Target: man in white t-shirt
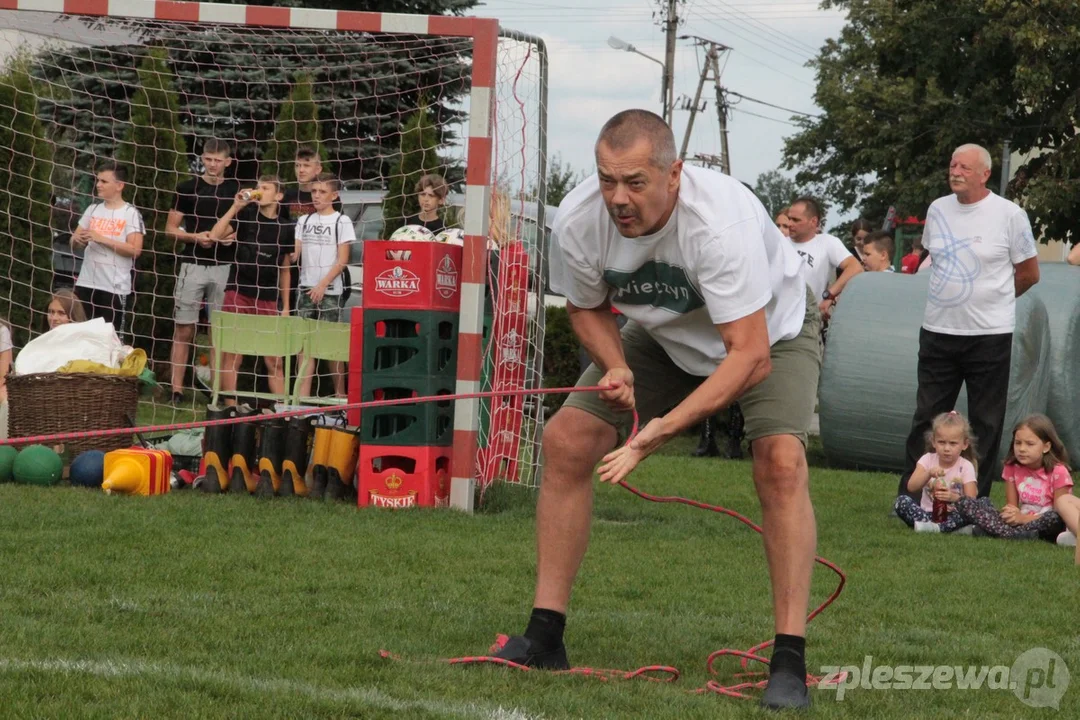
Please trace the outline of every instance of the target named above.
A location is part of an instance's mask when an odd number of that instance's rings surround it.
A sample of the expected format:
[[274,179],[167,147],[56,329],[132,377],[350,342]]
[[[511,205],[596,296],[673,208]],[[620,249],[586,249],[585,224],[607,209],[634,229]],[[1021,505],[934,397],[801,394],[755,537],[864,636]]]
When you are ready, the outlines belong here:
[[928,209],[923,242],[932,259],[928,297],[920,336],[917,405],[906,447],[906,468],[900,482],[900,493],[906,492],[907,480],[925,449],[925,436],[935,415],[952,410],[962,385],[967,384],[969,420],[977,440],[979,496],[989,495],[1000,445],[1009,386],[1012,339],[1015,322],[1015,300],[1040,280],[1035,241],[1026,212],[1016,204],[992,193],[985,185],[991,174],[991,156],[983,147],[964,144],[953,153],[949,170],[949,181],[953,194],[935,200]]
[[[754,461],[753,474],[762,505],[766,553],[771,574],[777,637],[764,704],[770,707],[804,707],[810,702],[805,683],[805,623],[816,537],[804,445],[813,412],[820,366],[819,315],[802,274],[802,262],[752,192],[732,178],[710,170],[683,166],[676,153],[673,133],[660,117],[641,109],[617,113],[602,129],[596,147],[598,174],[583,181],[562,201],[553,233],[552,285],[566,296],[572,327],[593,360],[578,386],[606,386],[607,392],[572,394],[544,431],[545,464],[537,508],[538,565],[534,609],[524,634],[509,639],[498,654],[509,660],[538,668],[559,669],[569,666],[562,637],[571,589],[588,542],[595,466],[602,482],[618,483],[665,442],[737,400],[742,407]],[[631,444],[618,448],[618,438],[629,430],[635,407],[644,425]],[[614,306],[629,319],[620,334],[610,307]]]
[[[297,219],[295,234],[296,240],[295,257],[300,267],[299,285],[296,306],[298,315],[304,318],[336,322],[341,319],[343,285],[341,277],[349,258],[349,243],[355,242],[355,233],[352,221],[334,208],[340,192],[340,181],[331,173],[322,173],[311,183],[310,190],[314,212]],[[335,360],[331,364],[336,395],[345,398],[344,364]],[[310,396],[314,367],[313,361],[300,376],[300,396]],[[303,367],[303,356],[298,360]]]
[[83,264],[76,281],[75,292],[90,318],[101,318],[112,324],[119,334],[124,332],[124,315],[127,297],[132,291],[134,261],[141,254],[145,230],[141,215],[135,207],[124,201],[122,195],[127,178],[127,171],[124,166],[109,162],[101,166],[97,172],[96,193],[100,201],[89,206],[84,212],[71,241],[73,248],[85,247]]
[[806,279],[819,304],[819,310],[827,319],[837,298],[851,278],[864,271],[861,263],[847,248],[840,239],[820,231],[821,213],[819,204],[811,198],[801,197],[794,201],[788,211],[791,240],[806,266]]

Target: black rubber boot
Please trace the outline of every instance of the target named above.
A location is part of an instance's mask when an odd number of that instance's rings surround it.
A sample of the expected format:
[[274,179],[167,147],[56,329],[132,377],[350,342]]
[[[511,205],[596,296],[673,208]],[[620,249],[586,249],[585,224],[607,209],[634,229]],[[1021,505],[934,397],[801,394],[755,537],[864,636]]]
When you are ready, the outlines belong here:
[[331,435],[329,453],[326,465],[326,500],[346,500],[350,498],[355,499],[354,477],[355,473],[359,446],[359,438],[355,429],[345,428],[334,428]]
[[[202,476],[198,486],[200,490],[211,494],[218,493],[228,486],[228,466],[232,451],[232,425],[222,425],[220,426],[210,426],[205,429],[203,440]],[[207,406],[207,420],[220,420],[234,417],[236,413],[235,407],[223,407]]]
[[281,482],[277,490],[279,496],[286,497],[306,494],[307,490],[304,477],[307,467],[313,432],[312,423],[310,417],[294,417],[287,422],[285,434],[283,460],[281,474]]
[[258,479],[255,490],[255,496],[268,498],[274,496],[280,487],[282,480],[282,469],[285,452],[285,444],[286,426],[284,421],[280,418],[263,423],[259,444],[258,463]]
[[324,498],[328,479],[327,474],[331,442],[333,435],[333,428],[328,426],[316,426],[314,430],[314,437],[310,463],[307,475],[308,498],[320,500]]
[[742,442],[745,436],[745,420],[742,412],[741,407],[738,403],[734,403],[729,410],[729,424],[727,444],[726,457],[730,459],[742,459],[744,456],[742,448]]
[[250,493],[255,489],[256,477],[259,426],[255,420],[258,412],[245,404],[237,409],[237,417],[250,417],[252,421],[233,425],[233,442],[232,453],[229,465],[229,476],[228,492],[233,493]]
[[719,449],[716,442],[716,423],[714,417],[708,417],[702,422],[700,438],[698,447],[690,454],[694,457],[712,457],[719,456]]

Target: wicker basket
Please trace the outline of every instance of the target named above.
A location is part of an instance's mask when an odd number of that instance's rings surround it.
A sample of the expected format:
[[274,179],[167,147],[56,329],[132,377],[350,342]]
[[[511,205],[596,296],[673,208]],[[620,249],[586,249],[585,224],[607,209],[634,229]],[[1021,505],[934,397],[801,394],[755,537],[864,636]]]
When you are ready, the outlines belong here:
[[[108,429],[132,426],[136,416],[139,392],[138,378],[82,373],[38,373],[23,375],[10,375],[7,379],[9,402],[9,437],[14,438],[60,433]],[[106,451],[132,446],[132,435],[117,435],[74,439],[63,444],[72,458],[86,450],[94,449]]]

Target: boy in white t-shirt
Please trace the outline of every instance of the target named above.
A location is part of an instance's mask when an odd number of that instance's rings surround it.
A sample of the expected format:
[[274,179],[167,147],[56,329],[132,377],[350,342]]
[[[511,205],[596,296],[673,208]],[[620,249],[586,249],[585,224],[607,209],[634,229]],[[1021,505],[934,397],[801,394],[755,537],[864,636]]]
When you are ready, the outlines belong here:
[[867,272],[894,272],[893,262],[894,242],[890,233],[886,231],[876,231],[867,235],[863,242],[862,263]]
[[[298,219],[295,232],[296,239],[295,258],[300,268],[299,286],[296,306],[298,315],[304,318],[338,322],[341,318],[342,295],[343,291],[342,274],[349,259],[349,244],[356,240],[352,221],[333,207],[339,196],[340,182],[333,174],[321,173],[310,186],[312,202],[315,211]],[[344,364],[336,361],[331,363],[336,395],[345,397]],[[309,396],[314,368],[312,363],[301,376],[301,397]]]
[[90,318],[101,318],[112,324],[119,334],[123,332],[125,303],[132,290],[134,263],[142,250],[145,231],[142,216],[135,207],[125,202],[122,196],[127,178],[127,169],[111,161],[101,166],[97,173],[96,190],[99,201],[86,209],[71,240],[73,247],[85,247],[84,261],[76,283],[75,292]]

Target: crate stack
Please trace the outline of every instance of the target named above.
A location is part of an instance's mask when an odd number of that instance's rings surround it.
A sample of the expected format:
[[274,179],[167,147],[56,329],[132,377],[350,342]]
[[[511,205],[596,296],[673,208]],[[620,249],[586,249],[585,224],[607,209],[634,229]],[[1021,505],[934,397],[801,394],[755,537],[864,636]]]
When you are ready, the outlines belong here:
[[482,435],[487,439],[479,454],[479,475],[482,483],[486,484],[496,480],[518,483],[521,479],[519,466],[522,432],[525,419],[524,405],[525,397],[520,394],[508,395],[503,392],[524,390],[526,386],[529,352],[528,303],[529,257],[523,245],[518,241],[503,247],[493,256],[489,298],[495,296],[494,308],[488,307],[485,319],[485,328],[490,327],[492,348],[485,358],[483,379],[497,395],[489,400],[488,425]]
[[[363,312],[353,314],[353,354],[351,386],[357,387],[362,402],[454,394],[456,382],[462,248],[447,243],[370,241],[365,244]],[[358,505],[400,508],[418,506],[446,506],[449,502],[451,455],[454,427],[454,402],[447,401],[367,408],[349,420],[359,426],[361,440],[357,473]]]

